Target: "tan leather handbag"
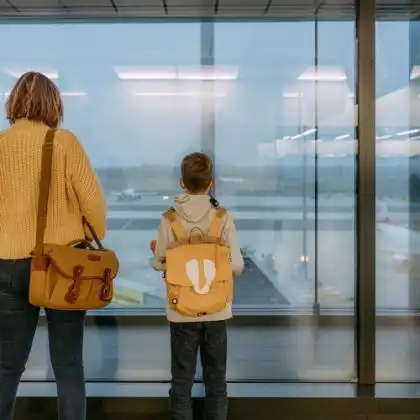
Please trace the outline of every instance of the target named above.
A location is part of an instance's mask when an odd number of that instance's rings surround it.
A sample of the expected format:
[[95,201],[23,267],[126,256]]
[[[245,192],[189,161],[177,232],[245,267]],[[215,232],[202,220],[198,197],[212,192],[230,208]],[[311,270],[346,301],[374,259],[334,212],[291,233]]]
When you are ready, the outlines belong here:
[[45,142],[43,147],[40,188],[37,219],[36,244],[32,257],[29,300],[33,305],[48,308],[62,310],[87,310],[103,308],[111,302],[113,295],[113,281],[118,274],[119,263],[115,252],[104,248],[91,225],[83,217],[83,221],[96,243],[97,249],[86,239],[76,240],[66,245],[44,244],[44,238],[49,192],[50,188],[54,137],[56,130],[49,130],[46,135]]

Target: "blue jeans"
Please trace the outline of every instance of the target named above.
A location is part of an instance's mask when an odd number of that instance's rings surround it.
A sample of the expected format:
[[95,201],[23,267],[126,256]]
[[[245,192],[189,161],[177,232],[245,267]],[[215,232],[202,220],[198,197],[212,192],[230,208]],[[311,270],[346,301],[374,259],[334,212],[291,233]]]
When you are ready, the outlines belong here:
[[[0,260],[0,420],[12,420],[18,386],[30,352],[38,321],[39,309],[28,302],[30,270],[30,259],[22,260]],[[82,311],[61,311],[46,309],[48,329],[50,357],[57,384],[59,420],[86,420],[86,399],[83,360],[83,343],[84,325],[86,313]]]
[[170,323],[171,343],[171,369],[172,377],[170,395],[170,402],[171,420],[192,420],[191,392],[194,381],[198,351],[200,348],[200,355],[203,372],[203,379],[206,393],[205,402],[205,420],[226,420],[228,405],[226,378],[227,342],[227,334],[226,321],[212,321],[210,322],[178,323]]

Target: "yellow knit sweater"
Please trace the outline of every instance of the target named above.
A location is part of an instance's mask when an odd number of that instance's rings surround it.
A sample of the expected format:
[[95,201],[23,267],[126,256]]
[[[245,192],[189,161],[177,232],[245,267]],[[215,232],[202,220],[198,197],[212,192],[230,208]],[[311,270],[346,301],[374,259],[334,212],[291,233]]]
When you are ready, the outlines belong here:
[[[48,128],[44,123],[21,119],[0,134],[0,259],[15,259],[28,258],[35,245],[42,148]],[[47,215],[47,224],[44,243],[66,244],[73,240],[85,238],[85,233],[81,221],[83,214],[93,226],[99,237],[103,238],[106,228],[106,204],[103,193],[85,152],[75,135],[68,131],[60,129],[56,133],[54,141],[52,176]]]

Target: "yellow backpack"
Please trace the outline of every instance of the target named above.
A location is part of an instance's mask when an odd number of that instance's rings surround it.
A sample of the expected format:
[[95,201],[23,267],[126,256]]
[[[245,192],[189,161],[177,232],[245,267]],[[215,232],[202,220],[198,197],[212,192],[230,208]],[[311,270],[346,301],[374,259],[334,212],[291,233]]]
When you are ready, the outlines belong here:
[[175,210],[171,208],[164,213],[164,217],[169,221],[175,238],[174,242],[170,244],[166,251],[166,269],[165,278],[167,286],[168,301],[171,308],[183,315],[194,317],[210,315],[223,310],[233,298],[233,279],[230,249],[221,238],[222,220],[227,210],[217,207],[215,216],[206,235],[198,229],[196,235],[194,228],[189,236],[185,231]]

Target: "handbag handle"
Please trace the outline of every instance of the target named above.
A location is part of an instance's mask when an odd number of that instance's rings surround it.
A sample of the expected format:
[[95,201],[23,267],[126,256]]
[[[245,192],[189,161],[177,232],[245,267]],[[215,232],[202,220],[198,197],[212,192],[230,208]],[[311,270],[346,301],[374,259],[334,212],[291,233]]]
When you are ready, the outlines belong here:
[[96,250],[90,242],[85,239],[84,240],[76,239],[67,244],[68,247],[73,247],[85,249]]
[[[47,220],[47,209],[50,190],[52,166],[53,150],[53,144],[56,131],[55,129],[49,129],[46,134],[42,150],[41,173],[37,218],[36,241],[34,253],[35,256],[43,256],[44,238]],[[87,221],[85,217],[82,218],[82,223],[87,226],[94,240],[100,249],[104,249],[104,248],[95,231],[91,225]]]
[[83,224],[87,227],[93,239],[97,245],[99,249],[104,250],[105,248],[102,243],[98,236],[97,236],[96,232],[92,226],[83,215],[82,220]]

